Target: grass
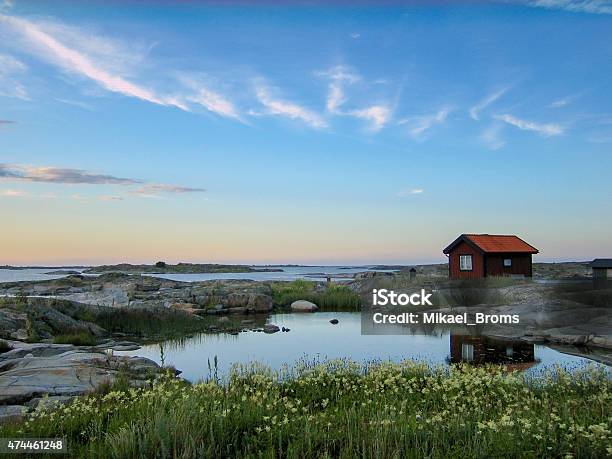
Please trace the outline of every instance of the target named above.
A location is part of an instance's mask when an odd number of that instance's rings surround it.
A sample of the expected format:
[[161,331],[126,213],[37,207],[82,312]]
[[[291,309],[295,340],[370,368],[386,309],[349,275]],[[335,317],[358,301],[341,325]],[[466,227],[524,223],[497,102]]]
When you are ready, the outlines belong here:
[[333,284],[326,286],[325,289],[320,291],[316,289],[317,285],[314,281],[297,280],[290,282],[278,282],[272,284],[272,295],[276,304],[283,306],[288,306],[293,302],[299,300],[304,300],[309,301],[317,305],[320,311],[359,311],[361,306],[361,301],[359,295],[351,290],[348,286]]
[[459,366],[433,369],[414,362],[399,364],[384,363],[362,366],[344,361],[333,361],[322,364],[297,367],[281,375],[259,367],[236,370],[226,385],[212,381],[191,385],[169,376],[158,380],[152,388],[114,390],[77,400],[71,405],[52,411],[36,411],[25,423],[0,426],[0,437],[68,438],[70,457],[111,458],[281,457],[298,458],[331,457],[405,457],[456,458],[489,457],[600,458],[612,455],[612,437],[610,432],[611,382],[605,371],[592,368],[569,374],[561,369],[530,379],[519,373],[509,373],[500,368]]
[[97,344],[97,340],[92,334],[85,331],[74,331],[76,332],[57,335],[54,337],[53,342],[56,344],[72,344],[78,346],[93,346]]
[[161,307],[155,308],[133,308],[104,308],[90,316],[90,320],[111,333],[123,333],[134,336],[149,337],[165,337],[182,336],[193,333],[204,331],[208,321],[183,311]]

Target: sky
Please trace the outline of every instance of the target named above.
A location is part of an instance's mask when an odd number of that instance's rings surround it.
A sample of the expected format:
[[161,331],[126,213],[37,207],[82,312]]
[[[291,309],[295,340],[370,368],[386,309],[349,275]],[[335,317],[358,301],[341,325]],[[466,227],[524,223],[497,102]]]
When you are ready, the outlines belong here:
[[302,3],[270,2],[254,7],[245,2],[46,1],[0,0],[0,264],[37,265],[168,262],[351,264],[444,262],[443,248],[461,233],[517,234],[540,250],[535,261],[585,260],[612,256],[612,0],[540,0],[485,2],[326,2]]

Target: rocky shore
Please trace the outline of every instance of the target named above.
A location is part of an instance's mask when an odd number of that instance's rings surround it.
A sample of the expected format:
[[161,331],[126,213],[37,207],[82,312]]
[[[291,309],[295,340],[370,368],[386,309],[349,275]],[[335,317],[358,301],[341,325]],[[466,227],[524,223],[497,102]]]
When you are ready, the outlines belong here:
[[[156,363],[144,358],[115,356],[112,351],[137,350],[140,342],[164,340],[169,332],[179,336],[203,332],[236,334],[245,330],[273,333],[290,331],[267,322],[267,316],[276,306],[273,284],[242,280],[222,280],[199,282],[182,282],[147,276],[113,272],[94,276],[75,274],[52,280],[0,284],[0,422],[17,419],[41,403],[64,403],[72,398],[113,384],[121,378],[134,387],[146,384],[162,370]],[[612,364],[612,318],[608,291],[592,291],[589,281],[560,284],[543,282],[501,281],[500,285],[465,290],[457,289],[449,284],[443,271],[433,265],[419,270],[416,279],[406,270],[395,273],[368,272],[356,275],[344,288],[361,295],[366,305],[373,288],[386,288],[409,293],[426,287],[442,299],[436,306],[435,311],[455,313],[521,314],[521,327],[488,326],[474,331],[489,335],[515,338],[549,345],[561,351]],[[292,299],[285,310],[297,312],[315,312],[320,308],[312,302]],[[316,283],[310,292],[325,292],[326,283]],[[575,274],[582,268],[572,265]],[[87,346],[78,341],[92,340]],[[555,266],[556,279],[560,276]]]
[[113,355],[113,350],[138,349],[138,344],[129,342],[109,342],[100,346],[88,347],[42,343],[29,344],[17,341],[7,342],[13,349],[0,355],[0,422],[19,420],[24,414],[40,405],[64,404],[70,401],[73,397],[90,393],[106,386],[110,387],[120,378],[124,378],[130,387],[141,387],[149,384],[162,370],[154,361],[140,357],[122,357]]

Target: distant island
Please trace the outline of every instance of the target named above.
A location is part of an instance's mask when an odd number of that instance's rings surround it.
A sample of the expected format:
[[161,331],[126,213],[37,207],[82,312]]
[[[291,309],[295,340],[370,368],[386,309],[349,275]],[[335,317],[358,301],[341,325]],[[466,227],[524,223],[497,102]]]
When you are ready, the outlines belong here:
[[125,263],[113,265],[105,265],[88,268],[82,272],[86,274],[96,274],[112,272],[135,273],[166,274],[190,274],[213,273],[241,273],[264,272],[281,272],[284,270],[277,268],[255,268],[251,266],[245,265],[207,264],[185,263],[180,263],[173,265],[159,262],[151,265],[145,264],[131,264]]

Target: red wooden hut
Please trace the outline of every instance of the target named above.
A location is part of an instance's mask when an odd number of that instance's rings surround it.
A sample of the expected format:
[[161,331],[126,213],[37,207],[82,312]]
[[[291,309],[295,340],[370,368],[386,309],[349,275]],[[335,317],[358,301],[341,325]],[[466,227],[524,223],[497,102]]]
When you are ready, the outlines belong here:
[[442,251],[449,257],[449,278],[454,279],[474,279],[492,276],[519,276],[532,277],[532,255],[537,254],[538,250],[515,235],[463,234]]

